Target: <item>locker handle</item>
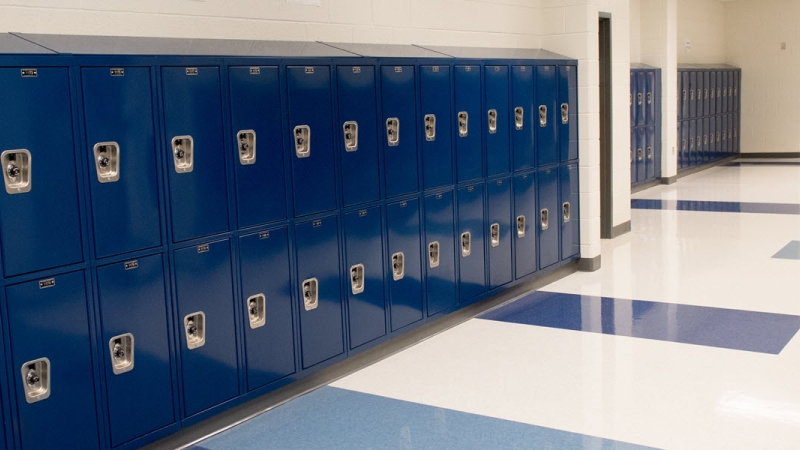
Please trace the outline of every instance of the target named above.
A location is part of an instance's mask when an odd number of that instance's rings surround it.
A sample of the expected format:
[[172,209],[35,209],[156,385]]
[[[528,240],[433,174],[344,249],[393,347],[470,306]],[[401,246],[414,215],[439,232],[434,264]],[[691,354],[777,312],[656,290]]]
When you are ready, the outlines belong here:
[[113,375],[118,375],[132,371],[134,367],[134,336],[130,333],[126,333],[111,338],[109,342],[109,349],[111,358]]
[[691,137],[689,141],[689,147],[690,149],[694,149],[695,145],[694,137]]
[[400,137],[399,132],[399,118],[390,118],[386,120],[387,139],[389,146],[398,146]]
[[357,264],[350,267],[350,272],[351,288],[353,295],[357,295],[363,292],[365,283],[364,274],[364,264]]
[[471,252],[471,232],[465,232],[461,234],[461,251],[462,257],[470,256]]
[[187,347],[190,351],[204,346],[206,335],[206,320],[204,312],[200,311],[185,316],[184,321],[184,327]]
[[690,99],[692,102],[695,98],[694,90],[692,89],[690,92]]
[[488,121],[489,133],[491,134],[495,134],[497,130],[497,119],[498,121],[497,111],[494,109],[490,109],[488,112]]
[[266,321],[266,298],[264,293],[260,293],[248,297],[246,301],[246,306],[248,311],[249,325],[251,329],[256,329],[264,326]]
[[684,101],[687,100],[687,91],[685,90],[681,91],[683,92],[683,99]]
[[458,120],[459,132],[459,137],[466,137],[468,134],[468,113],[465,111],[460,111],[457,116]]
[[709,91],[707,87],[705,90],[704,88],[704,99],[708,99],[709,97]]
[[26,193],[31,190],[31,177],[32,173],[31,156],[30,152],[26,149],[4,150],[1,155],[4,180],[6,192],[11,195],[15,194]]
[[236,137],[238,144],[239,161],[241,165],[251,165],[256,163],[256,134],[254,130],[241,130],[237,133]]
[[172,139],[173,158],[175,171],[180,174],[183,173],[189,173],[193,171],[193,137],[186,135],[182,136],[177,136]]
[[356,121],[346,121],[343,125],[343,132],[345,147],[346,152],[354,152],[358,150],[358,125]]
[[436,118],[434,114],[428,114],[424,116],[424,125],[425,135],[426,141],[434,141],[436,137]]
[[643,158],[643,152],[641,148],[640,148],[638,149],[637,150],[637,158],[640,162]]
[[549,227],[549,212],[547,208],[541,210],[540,214],[541,222],[541,228],[543,231],[548,229]]
[[499,223],[495,223],[490,226],[491,247],[498,247],[500,243],[500,227]]
[[27,362],[21,366],[21,371],[22,381],[26,402],[30,404],[45,400],[50,397],[51,389],[51,365],[49,359],[45,357]]
[[632,101],[633,95],[632,93],[630,94],[629,95],[629,106],[632,106],[633,105]]
[[294,128],[294,138],[296,153],[297,158],[305,158],[310,157],[310,127],[307,125],[299,125]]
[[103,183],[115,182],[119,180],[119,155],[120,151],[119,144],[115,142],[101,142],[94,145],[93,150],[94,157],[98,182]]
[[398,281],[403,279],[404,275],[404,252],[397,252],[392,255],[391,261],[393,277],[394,281]]
[[304,304],[305,311],[310,311],[315,309],[319,306],[318,289],[318,282],[317,278],[311,278],[303,281],[301,286],[301,290]]
[[429,263],[430,268],[435,268],[439,266],[440,262],[440,246],[438,240],[433,242],[429,243],[428,247]]
[[652,147],[647,147],[647,159],[652,159],[653,156]]
[[637,96],[637,103],[638,105],[642,105],[643,103],[643,95],[642,93],[638,93]]
[[516,220],[516,222],[517,234],[518,238],[524,238],[526,229],[525,231],[526,226],[525,224],[526,220],[524,215],[519,215]]
[[514,109],[515,121],[515,126],[516,130],[522,130],[524,126],[524,109],[521,107],[517,107]]
[[539,108],[539,115],[540,127],[546,127],[547,125],[547,106],[545,105],[540,105]]
[[629,159],[632,164],[633,161],[633,150],[630,150],[629,153]]
[[570,222],[571,218],[570,203],[566,202],[562,204],[562,212],[564,224]]
[[702,98],[702,89],[698,88],[697,91],[697,100],[701,100]]
[[652,93],[648,92],[647,95],[647,105],[652,104]]
[[568,124],[569,120],[569,104],[567,103],[562,103],[561,108],[561,112],[562,124]]

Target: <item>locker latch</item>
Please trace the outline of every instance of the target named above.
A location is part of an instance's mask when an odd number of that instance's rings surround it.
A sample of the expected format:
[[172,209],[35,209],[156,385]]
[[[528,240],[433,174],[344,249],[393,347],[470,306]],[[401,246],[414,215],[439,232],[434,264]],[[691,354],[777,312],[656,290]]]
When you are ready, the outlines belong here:
[[702,98],[702,89],[699,89],[698,87],[697,94],[697,100],[701,100]]
[[638,93],[637,96],[637,103],[638,105],[642,105],[643,101],[643,95],[642,93]]
[[470,256],[471,252],[471,232],[465,232],[461,234],[461,253],[462,257]]
[[690,90],[690,101],[693,101],[695,98],[695,92],[692,88],[692,90]]
[[733,96],[733,89],[732,87],[728,87],[728,96]]
[[525,222],[526,220],[524,215],[519,215],[516,220],[517,234],[518,238],[524,238],[525,236],[525,227],[526,229]]
[[641,161],[643,158],[643,152],[641,148],[640,148],[638,149],[637,150],[637,160]]
[[361,294],[364,290],[365,279],[364,278],[364,268],[363,264],[357,264],[350,267],[350,272],[351,286],[353,295]]
[[346,152],[354,152],[358,150],[358,125],[356,121],[348,121],[343,123],[343,128],[345,148]]
[[629,152],[629,156],[630,162],[633,162],[633,152],[631,149]]
[[712,89],[710,89],[710,99],[714,99],[715,97],[715,91],[712,87]]
[[266,321],[266,299],[264,293],[258,293],[247,298],[247,305],[249,321],[249,325],[251,329],[256,329],[264,326]]
[[461,137],[466,137],[468,134],[468,114],[465,110],[458,113],[458,117],[459,135]]
[[310,127],[307,125],[299,125],[294,128],[294,138],[296,153],[297,158],[306,158],[310,156]]
[[721,98],[722,96],[722,90],[719,86],[717,89],[717,98]]
[[647,95],[647,105],[652,104],[652,93],[648,92]]
[[682,142],[682,147],[684,151],[687,149],[687,143],[686,139],[683,139]]
[[720,136],[720,132],[716,132],[716,141],[719,142],[721,141]]
[[731,139],[732,137],[732,129],[729,129],[728,132],[728,138]]
[[562,206],[562,210],[563,220],[564,224],[569,222],[571,217],[570,212],[570,204],[569,202],[565,202]]
[[128,333],[113,337],[109,340],[109,348],[111,359],[113,375],[119,375],[133,370],[134,366],[134,337],[131,333]]
[[237,133],[238,150],[240,163],[243,165],[251,165],[256,163],[256,134],[254,130],[242,130]]
[[709,92],[708,88],[705,88],[704,91],[704,99],[708,99],[709,97]]
[[545,105],[540,105],[539,110],[539,115],[540,127],[546,127],[547,125],[547,106]]
[[26,149],[18,149],[16,150],[7,150],[2,153],[2,165],[6,192],[10,194],[28,193],[31,189],[31,153]]
[[318,299],[318,280],[314,278],[304,280],[301,287],[304,305],[306,311],[310,311],[315,309],[319,306]]
[[497,118],[498,120],[497,111],[494,109],[490,109],[488,112],[488,121],[489,133],[492,134],[496,133],[497,129]]
[[392,265],[393,279],[396,281],[403,279],[404,275],[404,252],[397,252],[392,255],[391,260]]
[[629,94],[629,106],[632,106],[633,105],[632,100],[633,95],[631,94]]
[[549,227],[549,213],[548,209],[542,209],[540,213],[541,221],[541,229],[546,231]]
[[696,141],[696,144],[699,150],[702,143],[702,135],[698,134]]
[[517,107],[514,109],[515,119],[515,126],[516,130],[522,130],[524,126],[524,109],[521,107]]
[[434,114],[428,114],[424,116],[424,121],[425,133],[426,141],[434,141],[436,137],[436,118]]
[[569,120],[569,104],[567,103],[562,103],[561,108],[561,112],[562,124],[568,124]]
[[115,142],[101,142],[94,145],[93,150],[98,181],[101,183],[115,182],[119,180],[119,150],[120,152],[119,144]]
[[202,312],[195,312],[184,317],[184,325],[187,348],[191,350],[202,347],[205,343],[206,331],[206,327],[205,314]]
[[48,358],[40,358],[23,364],[21,368],[21,373],[25,396],[27,403],[35,403],[47,399],[50,395],[51,391],[50,374],[51,366]]
[[399,132],[399,118],[390,118],[386,120],[387,139],[389,146],[395,146],[399,145],[399,141],[400,137]]
[[689,143],[689,147],[690,149],[694,149],[695,145],[694,137],[690,137]]
[[682,91],[683,98],[684,102],[687,98],[687,91],[685,90]]
[[435,268],[439,266],[440,262],[440,247],[439,242],[436,241],[429,243],[428,247],[429,263],[430,268]]
[[652,147],[647,147],[647,159],[652,159],[653,157]]
[[498,247],[500,243],[500,227],[499,223],[495,223],[490,226],[490,234],[491,246],[494,247]]
[[177,136],[172,139],[172,146],[175,171],[178,173],[189,173],[193,171],[193,138],[190,136]]

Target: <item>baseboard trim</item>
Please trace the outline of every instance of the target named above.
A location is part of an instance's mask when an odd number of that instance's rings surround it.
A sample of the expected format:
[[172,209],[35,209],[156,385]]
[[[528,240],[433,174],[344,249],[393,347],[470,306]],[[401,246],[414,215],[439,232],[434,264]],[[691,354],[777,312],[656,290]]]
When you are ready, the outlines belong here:
[[585,272],[593,272],[599,270],[601,267],[601,255],[591,258],[581,258],[578,262],[578,271]]
[[773,152],[766,152],[764,153],[742,153],[737,156],[742,159],[760,158],[769,159],[792,158],[800,158],[800,152],[783,153]]
[[632,194],[657,186],[661,184],[660,179],[656,178],[656,179],[640,184],[632,186],[631,188],[631,192]]
[[660,180],[662,185],[671,185],[677,183],[678,177],[677,175],[673,175],[675,176],[661,178]]
[[631,220],[628,221],[613,227],[611,231],[611,235],[608,239],[614,239],[627,233],[631,231],[632,227]]
[[741,156],[737,154],[700,166],[698,166],[682,170],[677,175],[678,178],[682,178],[717,166],[723,164],[730,162],[739,158]]

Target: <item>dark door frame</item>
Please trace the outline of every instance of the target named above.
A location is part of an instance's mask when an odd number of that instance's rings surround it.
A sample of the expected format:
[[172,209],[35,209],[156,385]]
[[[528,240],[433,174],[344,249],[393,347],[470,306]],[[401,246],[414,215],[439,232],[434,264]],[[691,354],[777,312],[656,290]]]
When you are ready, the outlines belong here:
[[599,105],[600,111],[599,116],[600,162],[601,238],[608,239],[613,237],[613,134],[612,75],[611,14],[599,13]]

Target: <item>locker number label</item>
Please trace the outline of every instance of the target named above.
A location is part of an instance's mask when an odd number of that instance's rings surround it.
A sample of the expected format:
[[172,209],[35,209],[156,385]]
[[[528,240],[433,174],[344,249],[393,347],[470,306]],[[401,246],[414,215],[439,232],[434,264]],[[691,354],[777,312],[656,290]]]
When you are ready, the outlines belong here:
[[198,69],[196,68],[186,68],[185,73],[186,71],[186,75],[198,75]]
[[53,278],[49,278],[51,279],[47,279],[39,281],[39,288],[42,289],[53,287],[55,286],[55,279]]
[[124,69],[122,68],[111,68],[110,71],[110,75],[113,76],[124,76]]
[[396,73],[399,73],[403,72],[403,68],[401,67],[395,67],[394,70]]
[[433,72],[439,72],[439,66],[433,66],[432,69]]
[[317,220],[313,221],[313,227],[318,227],[322,226],[322,220]]
[[270,237],[270,235],[269,231],[265,231],[267,232],[263,232],[259,233],[259,239],[266,239]]
[[37,73],[38,75],[37,69],[21,69],[21,76],[24,77],[37,77]]
[[124,269],[127,270],[131,270],[136,269],[139,267],[138,260],[132,260],[134,261],[129,261],[124,263]]
[[251,67],[249,70],[251,75],[258,75],[261,73],[259,67]]
[[305,67],[305,73],[308,74],[313,74],[314,72],[314,68],[312,67]]
[[197,247],[198,254],[199,253],[204,253],[209,251],[210,249],[209,244],[205,244]]
[[354,73],[361,73],[361,67],[356,67],[358,66],[354,67],[353,66],[352,71]]
[[361,210],[363,211],[359,211],[359,217],[363,217],[367,216],[367,210]]

